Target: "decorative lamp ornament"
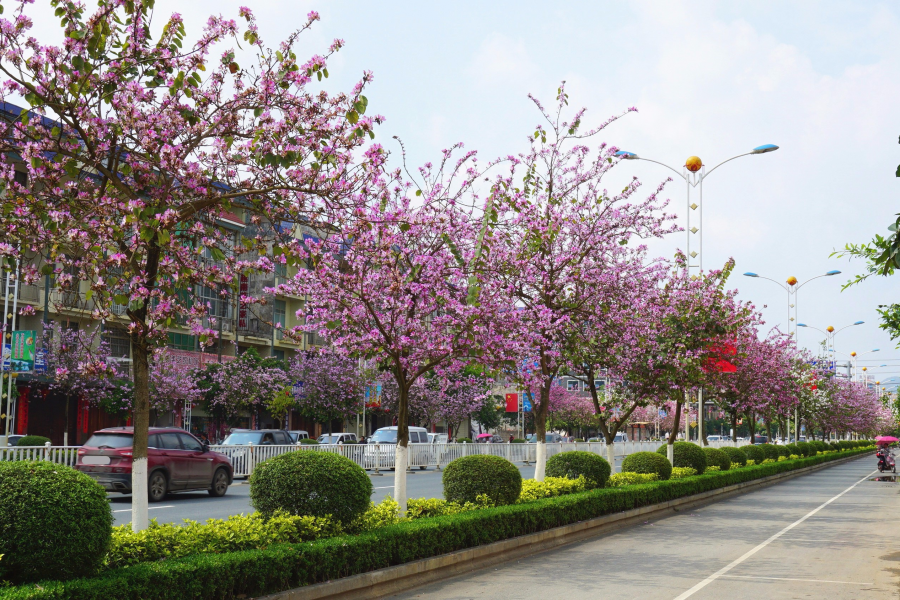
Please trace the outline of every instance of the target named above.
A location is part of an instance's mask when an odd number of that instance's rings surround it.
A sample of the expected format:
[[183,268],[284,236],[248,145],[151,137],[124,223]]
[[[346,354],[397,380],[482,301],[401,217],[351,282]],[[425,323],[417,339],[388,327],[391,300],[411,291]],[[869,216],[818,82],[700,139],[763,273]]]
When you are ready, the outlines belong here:
[[789,276],[786,281],[788,285],[793,286],[797,284],[798,280],[793,276]]
[[867,371],[867,367],[863,367],[862,369],[864,372]]
[[856,357],[857,355],[855,351],[854,351],[849,354],[853,357]]
[[829,326],[825,329],[830,333],[833,333],[834,331],[834,330],[833,326]]
[[696,172],[700,170],[703,166],[702,161],[698,156],[692,156],[687,159],[685,163],[685,167],[691,172]]

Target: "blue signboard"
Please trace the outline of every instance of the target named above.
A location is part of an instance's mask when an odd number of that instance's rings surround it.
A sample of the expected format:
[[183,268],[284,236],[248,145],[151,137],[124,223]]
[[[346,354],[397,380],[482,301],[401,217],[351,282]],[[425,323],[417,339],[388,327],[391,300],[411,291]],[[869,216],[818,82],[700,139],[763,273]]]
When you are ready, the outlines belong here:
[[47,351],[43,349],[37,351],[35,355],[34,368],[34,373],[38,374],[47,372],[47,365],[46,361]]
[[531,394],[526,392],[523,396],[523,412],[532,412],[532,407]]
[[304,393],[303,383],[304,382],[300,381],[293,384],[291,390],[292,388],[292,395],[296,398],[302,397]]
[[11,366],[11,358],[12,348],[11,344],[3,344],[2,353],[2,371],[9,371]]

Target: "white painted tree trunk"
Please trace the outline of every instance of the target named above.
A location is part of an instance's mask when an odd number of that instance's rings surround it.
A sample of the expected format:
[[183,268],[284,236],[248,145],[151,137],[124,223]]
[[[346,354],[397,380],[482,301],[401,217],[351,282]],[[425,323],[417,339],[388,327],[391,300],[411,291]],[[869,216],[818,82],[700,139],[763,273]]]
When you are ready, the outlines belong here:
[[672,443],[668,443],[670,444],[667,444],[667,458],[672,465],[674,465],[674,446]]
[[407,509],[407,475],[408,453],[408,447],[396,443],[394,482],[394,499],[400,504],[400,515],[404,517]]
[[616,473],[615,458],[614,446],[614,442],[612,443],[607,443],[606,452],[607,450],[607,459],[610,465],[611,469],[611,473]]
[[132,470],[132,530],[135,532],[147,529],[149,525],[148,506],[149,499],[148,490],[147,458],[133,459]]
[[539,441],[536,445],[535,479],[538,481],[543,481],[545,477],[546,464],[547,460],[547,450],[545,442]]

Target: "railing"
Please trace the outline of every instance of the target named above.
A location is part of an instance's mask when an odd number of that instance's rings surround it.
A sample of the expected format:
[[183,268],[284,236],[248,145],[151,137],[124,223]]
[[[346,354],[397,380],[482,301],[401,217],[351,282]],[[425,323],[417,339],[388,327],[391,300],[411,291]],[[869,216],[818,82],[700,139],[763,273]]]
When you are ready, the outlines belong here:
[[[223,445],[211,446],[211,450],[226,455],[231,459],[235,477],[249,477],[258,464],[272,457],[289,452],[298,451],[330,452],[342,455],[367,470],[376,471],[395,469],[396,444],[288,445]],[[499,456],[518,464],[530,464],[536,461],[536,444],[519,443],[481,444],[444,443],[440,444],[409,443],[407,469],[435,467],[439,469],[458,458],[471,455],[490,455]],[[48,461],[53,463],[74,466],[77,460],[77,446],[48,446],[0,448],[0,460]],[[601,442],[582,443],[558,443],[546,444],[547,457],[567,451],[585,451],[607,457],[606,444]],[[613,448],[615,457],[623,457],[636,452],[654,451],[664,442],[654,441],[616,443]],[[710,442],[710,448],[735,445],[730,441]],[[749,444],[749,441],[740,441],[737,446]]]

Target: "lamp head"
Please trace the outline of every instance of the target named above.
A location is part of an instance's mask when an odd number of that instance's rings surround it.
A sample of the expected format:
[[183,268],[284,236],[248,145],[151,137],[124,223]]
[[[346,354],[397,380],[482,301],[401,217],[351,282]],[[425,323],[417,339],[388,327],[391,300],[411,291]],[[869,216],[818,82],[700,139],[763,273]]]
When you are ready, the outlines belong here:
[[837,270],[833,270],[828,272],[824,275],[829,276],[831,276],[836,275],[841,273],[841,271]]
[[779,149],[779,146],[772,144],[767,144],[756,147],[752,150],[750,154],[760,154],[772,152]]
[[742,275],[755,278],[759,278],[758,274],[751,272],[747,272]]
[[881,349],[874,349],[870,352],[877,352]]
[[864,321],[858,321],[854,323],[852,324],[854,325],[860,325],[864,323]]
[[632,160],[640,158],[637,154],[631,152],[620,150],[615,153],[615,156],[625,158],[623,159]]
[[802,323],[798,323],[797,326],[800,327],[807,327],[807,325]]

